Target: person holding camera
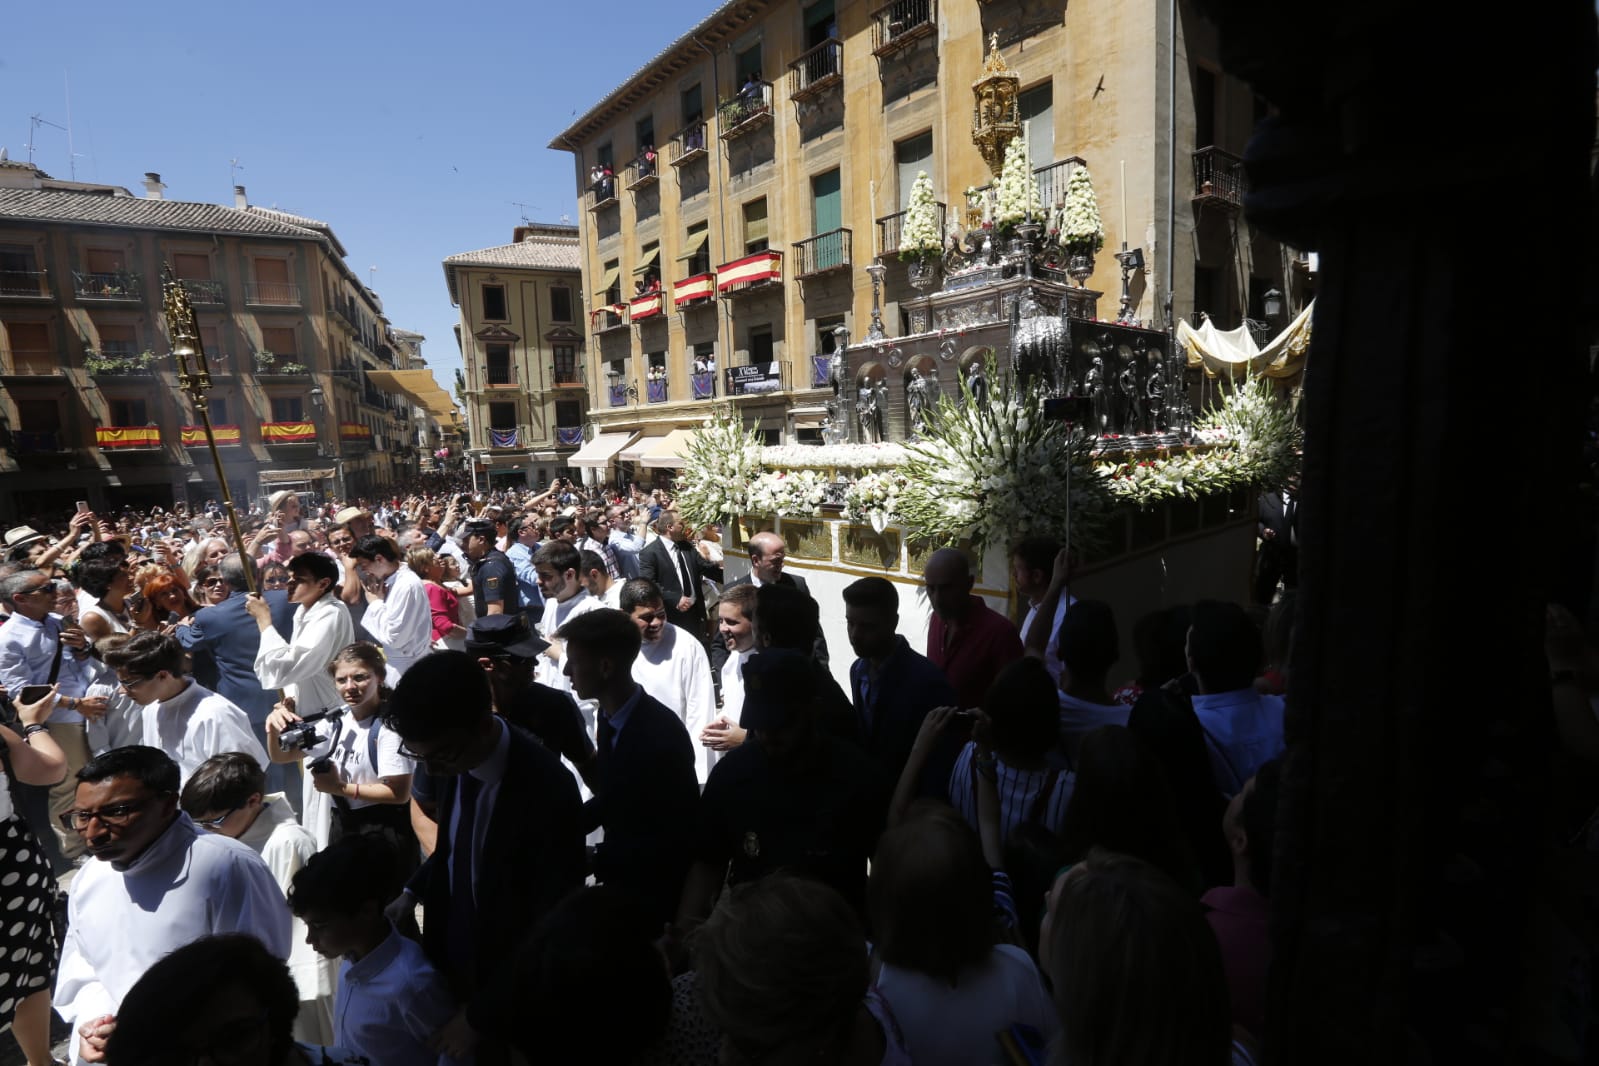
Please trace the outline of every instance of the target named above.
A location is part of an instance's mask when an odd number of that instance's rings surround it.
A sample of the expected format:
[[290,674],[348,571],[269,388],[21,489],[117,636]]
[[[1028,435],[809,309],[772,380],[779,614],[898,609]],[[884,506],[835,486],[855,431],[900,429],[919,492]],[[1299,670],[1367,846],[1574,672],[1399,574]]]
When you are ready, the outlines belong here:
[[414,862],[418,852],[410,821],[411,761],[400,752],[400,735],[382,726],[381,718],[389,691],[384,683],[385,663],[381,650],[371,644],[357,641],[336,652],[328,669],[340,702],[331,707],[303,708],[291,697],[278,704],[267,721],[269,758],[278,763],[310,760],[306,780],[304,823],[322,848],[348,834],[373,833],[385,837]]

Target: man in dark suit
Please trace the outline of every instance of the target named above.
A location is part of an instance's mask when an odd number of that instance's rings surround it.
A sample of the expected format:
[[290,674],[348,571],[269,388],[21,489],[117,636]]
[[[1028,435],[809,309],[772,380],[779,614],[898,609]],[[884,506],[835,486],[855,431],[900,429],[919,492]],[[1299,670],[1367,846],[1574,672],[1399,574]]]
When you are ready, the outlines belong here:
[[594,796],[584,807],[586,829],[604,828],[604,839],[594,852],[593,870],[599,882],[621,888],[649,907],[659,922],[673,921],[690,860],[699,793],[695,770],[695,748],[679,716],[645,693],[630,672],[642,644],[638,626],[620,610],[600,609],[571,618],[556,635],[565,642],[564,669],[578,697],[598,702],[598,780]]
[[479,1063],[503,1062],[502,1046],[516,1018],[512,949],[561,898],[581,886],[584,878],[582,808],[575,779],[541,743],[494,714],[489,681],[480,666],[464,652],[444,651],[425,656],[407,669],[389,702],[383,724],[401,736],[402,751],[420,760],[436,784],[437,846],[387,912],[399,924],[422,902],[425,910],[424,948],[463,1006],[437,1035],[440,1050],[466,1059],[476,1051]]
[[[750,584],[758,588],[769,585],[793,588],[814,600],[803,577],[785,572],[786,551],[783,539],[773,532],[760,532],[750,537],[747,543],[751,567],[749,574],[727,583],[727,588]],[[728,655],[728,650],[721,640],[713,640],[710,653],[713,676],[719,681],[722,667]],[[812,653],[813,660],[824,667],[828,664],[828,651],[824,634],[819,624],[816,631]]]
[[[924,718],[933,707],[956,705],[956,693],[940,669],[927,658],[913,651],[904,637],[898,635],[898,593],[886,578],[867,576],[844,588],[848,636],[858,659],[850,666],[851,694],[865,747],[892,787],[901,774]],[[949,775],[964,739],[952,729],[928,763],[920,790],[923,795],[946,796]]]
[[1253,598],[1256,603],[1269,605],[1273,602],[1279,580],[1287,590],[1297,587],[1297,495],[1290,489],[1286,488],[1279,492],[1262,492],[1258,499],[1258,520],[1257,531],[1260,541],[1254,576]]
[[711,564],[701,557],[689,537],[689,530],[676,512],[664,511],[654,524],[659,538],[647,545],[639,554],[640,576],[655,582],[663,593],[668,622],[687,630],[703,642],[708,633],[706,608],[702,580],[707,577],[718,582],[722,580],[723,568]]
[[[230,594],[223,602],[200,609],[194,616],[192,624],[178,627],[174,635],[187,651],[208,655],[215,667],[214,691],[244,710],[264,748],[267,743],[265,723],[278,697],[275,691],[264,689],[253,665],[260,647],[261,628],[246,608],[248,587],[245,566],[251,567],[251,578],[256,576],[253,562],[231,553],[220,561],[217,576],[226,583]],[[283,791],[291,797],[291,804],[297,808],[301,799],[298,764],[273,764],[266,767],[268,791]],[[273,624],[276,629],[280,613],[289,617],[291,630],[294,607],[281,590],[275,590],[266,596],[270,605],[274,598],[282,604],[273,608]]]

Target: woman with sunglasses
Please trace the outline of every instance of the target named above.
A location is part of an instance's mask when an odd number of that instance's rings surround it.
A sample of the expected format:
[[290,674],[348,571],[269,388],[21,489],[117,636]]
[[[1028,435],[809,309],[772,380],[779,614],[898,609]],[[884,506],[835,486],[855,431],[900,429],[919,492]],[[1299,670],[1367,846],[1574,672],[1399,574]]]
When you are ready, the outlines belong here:
[[214,606],[226,601],[231,594],[231,588],[221,574],[219,567],[206,565],[197,573],[195,583],[203,599],[203,606]]
[[50,786],[62,781],[67,767],[66,756],[43,725],[56,703],[58,686],[52,685],[44,696],[31,704],[13,703],[18,718],[14,726],[0,725],[0,880],[0,904],[11,917],[0,925],[0,987],[4,987],[6,1004],[16,1003],[10,1012],[0,1013],[0,1031],[9,1027],[29,1066],[52,1066],[50,1037],[51,993],[55,978],[56,950],[52,920],[56,904],[56,880],[41,845],[14,807],[9,779],[28,785]]
[[291,577],[287,566],[281,563],[270,563],[263,569],[261,581],[262,591],[268,591],[277,590],[286,591],[291,583]]
[[279,737],[302,718],[288,701],[278,704],[267,722],[270,757],[277,761],[309,759],[304,822],[322,848],[348,834],[378,834],[388,839],[413,868],[419,855],[410,820],[412,761],[401,753],[400,736],[382,725],[382,711],[390,691],[385,683],[386,661],[374,644],[357,641],[338,651],[327,669],[342,701],[339,720],[318,722],[319,742],[307,749],[282,752]]
[[175,625],[185,619],[189,619],[202,605],[194,600],[180,579],[170,573],[159,573],[144,582],[141,591],[144,599],[154,611],[150,621],[153,627]]

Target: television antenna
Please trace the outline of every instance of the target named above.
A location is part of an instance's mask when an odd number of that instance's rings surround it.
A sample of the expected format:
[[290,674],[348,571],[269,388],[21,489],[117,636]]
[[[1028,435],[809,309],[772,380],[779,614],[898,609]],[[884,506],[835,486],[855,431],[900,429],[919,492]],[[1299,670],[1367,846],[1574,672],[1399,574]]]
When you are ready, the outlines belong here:
[[521,222],[530,224],[532,221],[528,214],[529,210],[536,210],[537,206],[526,203],[517,201],[508,201],[511,205],[521,208]]
[[30,128],[29,141],[26,146],[28,153],[28,161],[30,165],[34,163],[34,154],[37,147],[37,131],[42,126],[49,126],[67,133],[67,127],[46,119],[39,113],[35,113],[30,116]]
[[229,161],[230,165],[230,185],[237,185],[237,173],[245,168],[238,157],[231,157]]

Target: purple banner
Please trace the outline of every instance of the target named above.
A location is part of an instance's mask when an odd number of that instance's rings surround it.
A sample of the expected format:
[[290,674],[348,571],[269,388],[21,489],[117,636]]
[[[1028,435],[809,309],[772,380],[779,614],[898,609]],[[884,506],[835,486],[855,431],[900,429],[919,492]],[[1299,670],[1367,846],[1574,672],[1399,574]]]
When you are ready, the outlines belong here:
[[715,372],[696,373],[691,376],[692,396],[694,400],[706,400],[713,399],[715,394]]
[[557,427],[556,436],[556,444],[564,446],[575,446],[583,444],[583,430],[581,426],[575,427]]
[[651,403],[665,403],[668,398],[668,381],[664,379],[653,379],[646,382],[647,401]]
[[491,428],[490,433],[491,447],[498,448],[514,448],[519,446],[519,430],[516,426],[508,429]]
[[625,406],[627,401],[626,389],[626,385],[611,385],[609,388],[609,402],[610,406],[615,407]]

